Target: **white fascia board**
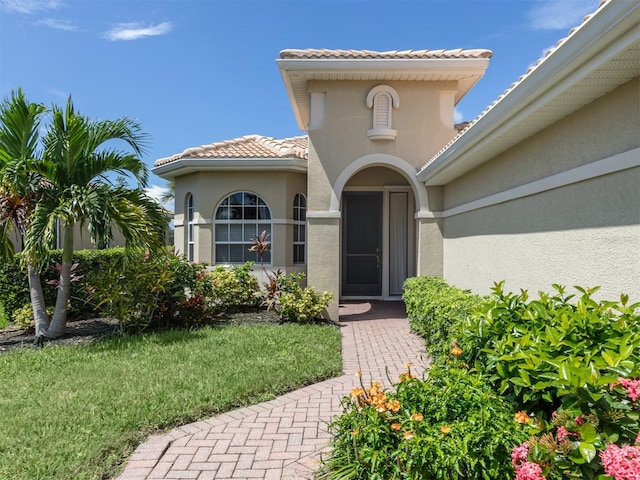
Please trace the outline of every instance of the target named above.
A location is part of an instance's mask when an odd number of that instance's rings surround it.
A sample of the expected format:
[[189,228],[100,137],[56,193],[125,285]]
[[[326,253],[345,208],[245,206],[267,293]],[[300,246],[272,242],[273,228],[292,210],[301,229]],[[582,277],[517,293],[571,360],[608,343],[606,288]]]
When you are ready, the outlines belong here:
[[157,166],[152,169],[153,173],[165,179],[170,180],[186,174],[207,171],[218,171],[222,172],[235,171],[260,172],[276,171],[300,173],[307,173],[307,161],[302,159],[294,159],[290,158],[284,159],[263,158],[241,159],[216,159],[186,158],[174,161],[164,165]]
[[606,5],[584,26],[560,46],[519,84],[493,105],[466,131],[448,147],[431,163],[418,172],[417,178],[427,186],[443,185],[490,159],[482,155],[483,149],[490,146],[492,140],[522,122],[526,121],[528,116],[553,100],[640,38],[640,31],[637,27],[640,9],[640,3],[619,2],[613,1]]
[[282,71],[293,72],[303,75],[342,73],[364,74],[369,73],[375,74],[386,73],[456,73],[464,74],[475,73],[483,74],[489,64],[490,58],[434,58],[430,59],[356,59],[352,60],[344,59],[277,59],[276,61]]
[[303,131],[308,131],[308,119],[303,119],[296,96],[291,79],[289,75],[279,62],[281,60],[275,60],[278,64],[280,71],[282,77],[284,82],[286,91],[289,98],[290,103],[293,109],[295,118],[299,129]]

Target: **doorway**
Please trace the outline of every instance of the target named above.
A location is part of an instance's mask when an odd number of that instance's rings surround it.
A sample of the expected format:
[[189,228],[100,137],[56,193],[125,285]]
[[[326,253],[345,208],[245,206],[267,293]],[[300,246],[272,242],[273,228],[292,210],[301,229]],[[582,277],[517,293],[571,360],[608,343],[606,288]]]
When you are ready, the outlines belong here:
[[380,296],[382,292],[382,234],[383,192],[355,191],[351,192],[343,192],[342,239],[342,296]]

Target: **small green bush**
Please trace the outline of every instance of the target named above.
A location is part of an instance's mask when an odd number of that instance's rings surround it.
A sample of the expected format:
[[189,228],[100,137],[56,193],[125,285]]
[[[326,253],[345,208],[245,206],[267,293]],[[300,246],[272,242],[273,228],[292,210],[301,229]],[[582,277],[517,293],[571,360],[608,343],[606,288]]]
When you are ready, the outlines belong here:
[[27,273],[26,269],[22,268],[18,256],[13,257],[0,260],[0,302],[3,306],[6,317],[10,319],[13,315],[13,312],[21,307],[30,301]]
[[9,316],[5,313],[5,310],[3,305],[0,301],[0,329],[4,329],[5,328],[9,325],[10,321],[10,320]]
[[259,305],[261,298],[259,294],[260,290],[258,280],[251,272],[254,262],[246,262],[245,264],[231,267],[221,266],[217,266],[207,274],[208,283],[211,288],[208,296],[212,304],[217,311],[227,312],[248,307],[255,307]]
[[469,292],[447,284],[444,280],[434,277],[414,277],[406,279],[403,289],[403,296],[410,325],[413,331],[425,338],[427,345],[427,351],[434,360],[447,359],[450,350],[452,340],[458,337],[463,324],[468,316],[482,303],[483,299]]
[[292,273],[288,275],[281,273],[276,276],[278,288],[276,295],[275,309],[284,320],[292,322],[305,323],[323,319],[326,308],[333,299],[333,293],[325,291],[321,293],[317,291],[311,286],[302,287],[305,277],[305,273]]
[[[32,305],[30,303],[24,305],[18,309],[13,312],[12,320],[14,325],[22,330],[31,331],[35,330],[35,323]],[[53,306],[49,306],[51,307],[47,307],[46,312],[49,317],[53,316],[54,310]]]
[[512,480],[514,472],[510,456],[512,448],[528,439],[528,433],[515,421],[513,407],[496,396],[482,376],[457,368],[444,368],[437,366],[432,368],[428,378],[424,380],[414,378],[409,370],[391,390],[384,390],[377,382],[366,388],[363,384],[342,400],[343,413],[329,425],[333,436],[332,448],[320,470],[320,478],[366,480],[410,479],[465,480],[477,479]]

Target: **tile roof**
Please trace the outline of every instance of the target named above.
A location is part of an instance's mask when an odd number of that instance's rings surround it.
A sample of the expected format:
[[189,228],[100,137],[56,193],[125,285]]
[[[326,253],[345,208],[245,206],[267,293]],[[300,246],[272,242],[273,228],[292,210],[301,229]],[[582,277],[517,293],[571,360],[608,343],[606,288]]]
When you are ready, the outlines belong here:
[[465,50],[461,49],[445,50],[406,50],[402,51],[396,50],[383,52],[366,50],[347,50],[315,49],[287,49],[280,52],[280,59],[392,59],[415,59],[470,58],[491,58],[492,54],[491,50],[481,49],[473,49]]
[[464,129],[458,130],[459,133],[427,162],[420,170],[423,170],[437,160],[437,158],[462,136],[468,129],[472,127],[480,120],[526,79],[551,55],[555,52],[570,38],[578,31],[597,13],[601,10],[603,6],[614,0],[601,0],[597,8],[593,13],[586,15],[578,26],[574,27],[568,32],[567,36],[557,41],[556,45],[548,49],[541,58],[540,58],[523,74],[494,101],[472,121],[468,122]]
[[239,159],[286,158],[297,158],[305,160],[308,158],[308,135],[279,139],[257,135],[247,135],[235,139],[189,148],[178,154],[165,158],[158,159],[154,164],[155,167],[165,165],[184,158],[230,159],[235,158]]

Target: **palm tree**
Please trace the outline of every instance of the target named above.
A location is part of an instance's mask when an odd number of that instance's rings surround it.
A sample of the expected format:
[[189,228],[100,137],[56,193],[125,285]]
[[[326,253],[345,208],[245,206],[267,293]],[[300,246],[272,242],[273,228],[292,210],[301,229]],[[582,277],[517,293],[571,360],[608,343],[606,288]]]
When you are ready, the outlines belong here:
[[[99,245],[106,244],[112,236],[112,226],[117,227],[125,239],[128,253],[143,250],[155,252],[164,248],[163,236],[169,220],[166,211],[145,194],[143,189],[147,185],[148,169],[139,157],[143,152],[146,138],[137,122],[125,117],[116,120],[92,121],[75,111],[70,97],[65,109],[53,105],[51,123],[44,138],[44,151],[42,160],[34,164],[34,170],[42,180],[40,197],[33,210],[25,237],[25,252],[38,258],[45,258],[60,225],[62,233],[62,265],[54,314],[46,336],[54,339],[64,334],[70,290],[71,269],[74,250],[74,229],[76,225],[88,230],[92,243]],[[131,175],[137,182],[137,188],[131,189],[108,180],[111,175]],[[133,151],[127,152],[114,147],[114,141],[122,142]]]
[[[26,101],[23,91],[19,90],[3,100],[0,106],[0,257],[7,257],[13,255],[15,251],[11,236],[14,231],[21,251],[24,247],[24,241],[30,213],[37,198],[38,182],[37,178],[29,173],[28,166],[39,158],[38,148],[40,119],[46,108],[42,105]],[[37,336],[41,336],[46,332],[49,322],[46,312],[41,280],[35,263],[28,257],[24,257],[27,266],[30,294]]]

